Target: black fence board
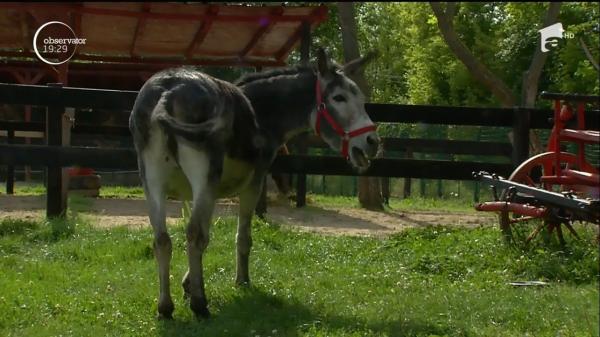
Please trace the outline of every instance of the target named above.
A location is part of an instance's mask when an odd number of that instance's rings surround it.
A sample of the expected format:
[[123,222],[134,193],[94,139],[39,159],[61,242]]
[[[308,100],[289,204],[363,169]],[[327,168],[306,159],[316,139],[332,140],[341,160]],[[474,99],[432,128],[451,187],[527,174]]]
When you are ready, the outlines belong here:
[[66,107],[81,108],[111,109],[120,110],[131,110],[137,95],[137,91],[129,91],[98,89],[67,87],[61,88],[36,85],[21,85],[0,83],[0,102],[7,104],[13,104],[43,106],[47,106],[59,104]]
[[[137,169],[136,153],[134,149],[106,149],[91,147],[69,147],[26,145],[0,145],[0,165],[38,165],[43,166],[51,164],[62,166],[72,166],[76,165],[95,168],[106,168]],[[371,169],[361,175],[370,176],[378,176],[472,180],[472,171],[484,171],[507,175],[511,172],[512,168],[511,164],[496,164],[476,162],[466,162],[434,160],[399,159],[391,159],[382,158],[373,161]],[[343,157],[323,156],[293,155],[283,155],[277,157],[271,168],[271,172],[284,173],[299,173],[325,175],[359,175]]]

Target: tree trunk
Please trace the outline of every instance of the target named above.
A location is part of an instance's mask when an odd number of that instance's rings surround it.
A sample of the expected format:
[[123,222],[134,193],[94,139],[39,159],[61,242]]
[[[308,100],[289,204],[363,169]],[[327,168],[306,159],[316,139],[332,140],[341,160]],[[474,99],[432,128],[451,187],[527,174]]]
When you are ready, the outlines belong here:
[[453,26],[453,19],[456,7],[456,3],[447,3],[445,11],[442,7],[442,3],[430,2],[430,5],[437,19],[438,26],[447,45],[456,56],[467,68],[472,76],[490,90],[495,97],[499,99],[502,105],[506,107],[512,107],[517,103],[514,95],[510,89],[500,78],[495,75],[479,60],[471,52],[460,40]]
[[[357,30],[354,6],[354,2],[338,2],[337,5],[339,13],[340,23],[342,34],[343,49],[345,61],[349,62],[360,57],[357,35]],[[382,198],[380,179],[377,177],[361,177],[358,178],[358,185],[359,189],[358,194],[360,204],[364,208],[370,209],[383,210],[383,196]],[[367,83],[362,70],[350,77],[359,87],[368,100],[370,96],[370,89]]]
[[[529,68],[523,75],[522,86],[521,106],[530,108],[535,106],[536,99],[538,94],[539,79],[548,55],[548,53],[543,53],[540,48],[536,48]],[[543,23],[542,27],[546,27],[555,23],[556,23],[560,10],[561,4],[560,2],[551,2],[549,8]],[[541,153],[543,150],[539,137],[534,130],[530,130],[530,143],[533,154]]]
[[[447,3],[444,11],[442,3],[430,2],[430,5],[437,19],[438,25],[444,39],[449,47],[456,56],[467,68],[473,77],[489,89],[492,93],[501,103],[505,107],[514,107],[518,102],[511,90],[500,78],[495,75],[479,60],[475,57],[472,53],[460,40],[453,26],[453,19],[456,9],[456,3]],[[529,68],[524,74],[522,81],[521,106],[528,107],[534,107],[538,92],[539,79],[548,54],[542,52],[540,48],[536,48]],[[543,22],[543,27],[546,27],[556,22],[560,11],[561,2],[551,2]],[[530,134],[530,142],[533,152],[538,153],[542,151],[542,147],[539,138],[535,132],[531,129]],[[512,139],[512,135],[508,136]]]

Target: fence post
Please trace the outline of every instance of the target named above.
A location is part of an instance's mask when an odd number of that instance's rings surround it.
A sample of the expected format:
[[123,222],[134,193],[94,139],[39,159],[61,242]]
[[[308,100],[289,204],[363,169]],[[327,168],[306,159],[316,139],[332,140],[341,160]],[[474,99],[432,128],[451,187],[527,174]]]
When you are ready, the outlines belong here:
[[[13,165],[9,165],[7,168],[6,192],[8,194],[14,194],[15,167]],[[10,144],[14,144],[15,134],[15,130],[13,129],[8,129],[7,132],[7,143]]]
[[[301,63],[304,64],[308,64],[309,62],[311,38],[310,23],[306,21],[302,23],[302,29],[300,49]],[[296,197],[296,207],[302,207],[306,205],[306,174],[297,174]],[[308,152],[307,145],[307,134],[302,134],[298,136],[298,146],[297,151],[301,154],[305,154]]]
[[[47,166],[47,205],[46,214],[48,218],[55,217],[65,217],[67,208],[67,187],[63,178],[62,168],[59,163]],[[67,125],[63,117],[65,109],[58,101],[56,105],[48,106],[46,114],[46,143],[50,146],[63,146],[63,128]],[[51,83],[47,85],[50,87],[62,88],[62,83]]]
[[383,198],[384,203],[389,206],[390,192],[390,178],[388,177],[380,177],[381,181],[382,196]]
[[529,158],[529,142],[530,120],[530,115],[529,111],[519,109],[521,108],[517,106],[513,108],[513,144],[512,163],[514,167],[516,167]]

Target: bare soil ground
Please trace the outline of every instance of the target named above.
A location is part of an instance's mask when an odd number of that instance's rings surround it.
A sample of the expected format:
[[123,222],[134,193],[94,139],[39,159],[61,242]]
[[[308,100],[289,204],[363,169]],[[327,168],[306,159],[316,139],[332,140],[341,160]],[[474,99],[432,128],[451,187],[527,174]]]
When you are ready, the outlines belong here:
[[[409,227],[418,227],[434,225],[451,225],[471,227],[495,225],[496,218],[493,214],[485,213],[467,213],[440,211],[421,211],[417,212],[393,210],[384,212],[378,212],[355,208],[327,207],[308,206],[299,209],[292,206],[275,203],[268,206],[267,219],[286,226],[290,226],[304,230],[333,234],[364,235],[383,236],[397,232]],[[85,199],[85,211],[81,213],[89,217],[97,227],[125,226],[136,228],[141,228],[148,225],[147,207],[144,200],[122,199]],[[45,201],[45,196],[14,196],[0,195],[0,219],[5,218],[36,219],[44,217]],[[213,217],[236,216],[238,206],[234,201],[226,200],[219,200]],[[181,202],[169,201],[167,207],[168,223],[175,223],[181,216]]]

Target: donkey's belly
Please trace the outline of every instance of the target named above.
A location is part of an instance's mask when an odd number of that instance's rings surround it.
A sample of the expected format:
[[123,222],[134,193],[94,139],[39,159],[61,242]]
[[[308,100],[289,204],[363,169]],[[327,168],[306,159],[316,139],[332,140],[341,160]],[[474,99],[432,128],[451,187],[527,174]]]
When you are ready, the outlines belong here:
[[[217,197],[221,198],[231,196],[237,193],[251,181],[254,173],[254,169],[253,165],[243,161],[232,159],[226,156],[224,160],[223,170],[217,190]],[[167,191],[168,196],[180,200],[192,200],[192,192],[190,184],[180,168],[176,168],[173,172],[169,180]]]
[[225,155],[223,170],[220,182],[218,188],[218,197],[227,197],[236,193],[246,186],[251,180],[254,174],[254,166],[247,162],[230,158]]

